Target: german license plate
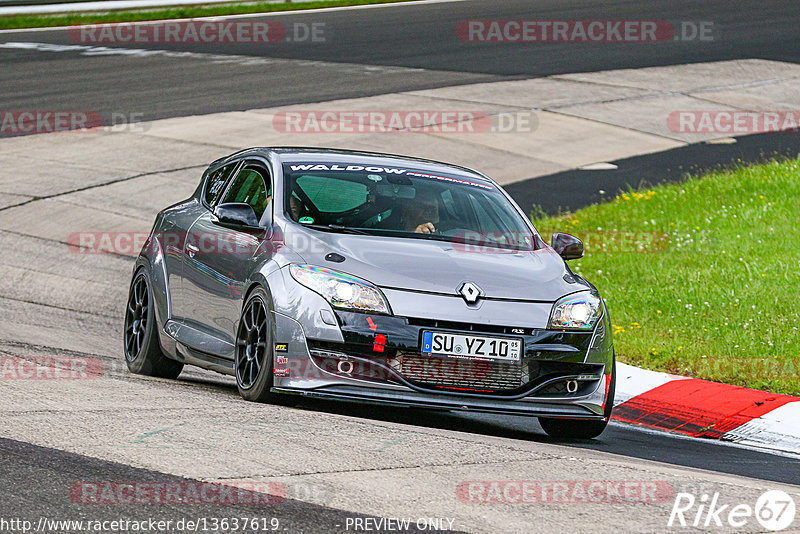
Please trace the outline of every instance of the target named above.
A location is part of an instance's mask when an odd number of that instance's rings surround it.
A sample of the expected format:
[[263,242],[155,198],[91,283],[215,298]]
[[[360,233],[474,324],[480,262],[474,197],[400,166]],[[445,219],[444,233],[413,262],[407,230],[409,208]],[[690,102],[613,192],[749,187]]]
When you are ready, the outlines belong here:
[[422,352],[426,354],[453,356],[467,358],[476,358],[509,361],[520,361],[523,343],[521,339],[505,338],[499,338],[448,333],[425,331],[423,333]]

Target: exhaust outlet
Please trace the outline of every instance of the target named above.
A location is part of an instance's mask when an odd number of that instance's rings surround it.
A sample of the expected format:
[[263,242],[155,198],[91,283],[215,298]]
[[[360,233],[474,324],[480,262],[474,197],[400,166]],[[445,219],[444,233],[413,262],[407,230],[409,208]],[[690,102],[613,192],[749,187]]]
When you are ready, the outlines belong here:
[[346,360],[339,360],[337,367],[338,372],[344,374],[352,374],[354,367],[353,362]]
[[566,385],[567,392],[571,394],[576,392],[578,389],[578,381],[573,379],[569,380],[567,380]]

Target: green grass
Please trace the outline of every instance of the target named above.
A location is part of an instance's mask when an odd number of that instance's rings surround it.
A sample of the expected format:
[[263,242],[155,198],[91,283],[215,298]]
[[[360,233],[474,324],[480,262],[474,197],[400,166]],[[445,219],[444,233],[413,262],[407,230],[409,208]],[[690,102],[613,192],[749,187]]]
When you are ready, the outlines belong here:
[[772,163],[713,173],[681,183],[628,192],[608,203],[590,206],[573,214],[533,219],[546,240],[553,231],[562,231],[586,238],[586,256],[569,264],[596,285],[606,299],[614,328],[615,350],[620,361],[642,367],[776,392],[800,395],[800,240],[797,233],[800,222],[800,160]]
[[274,12],[332,7],[340,7],[372,4],[405,2],[411,0],[322,0],[300,3],[270,3],[262,2],[242,4],[191,6],[150,10],[124,10],[101,13],[91,13],[60,15],[13,15],[0,17],[0,29],[13,29],[106,23],[147,21],[216,16],[253,13]]

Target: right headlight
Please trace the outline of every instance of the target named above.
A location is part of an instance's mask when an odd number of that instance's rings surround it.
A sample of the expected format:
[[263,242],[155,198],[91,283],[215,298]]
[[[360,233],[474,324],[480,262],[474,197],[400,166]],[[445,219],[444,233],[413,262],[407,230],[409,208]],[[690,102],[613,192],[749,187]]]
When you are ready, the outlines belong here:
[[594,326],[602,313],[602,302],[599,296],[590,291],[586,291],[566,296],[560,299],[556,302],[550,315],[549,328],[556,329],[591,330]]
[[291,275],[296,281],[322,296],[334,307],[381,313],[390,315],[391,313],[388,303],[379,289],[371,283],[351,275],[320,267],[302,264],[292,264],[289,268]]

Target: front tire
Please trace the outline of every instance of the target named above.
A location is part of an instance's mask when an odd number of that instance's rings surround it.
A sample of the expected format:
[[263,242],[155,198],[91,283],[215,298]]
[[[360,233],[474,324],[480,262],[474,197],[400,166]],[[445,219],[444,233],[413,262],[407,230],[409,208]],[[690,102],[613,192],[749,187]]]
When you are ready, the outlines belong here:
[[237,331],[235,354],[235,375],[239,394],[246,400],[255,402],[283,404],[283,396],[270,392],[273,385],[273,349],[274,349],[272,324],[269,312],[268,296],[262,288],[258,286],[248,297],[244,304]]
[[145,269],[140,269],[133,277],[126,307],[123,338],[125,359],[130,372],[150,376],[173,379],[177,378],[183,368],[183,363],[168,358],[162,351],[158,339],[156,319],[150,280]]
[[562,439],[592,439],[601,435],[607,426],[612,413],[615,394],[616,374],[616,365],[614,361],[612,366],[611,381],[608,396],[606,400],[604,415],[606,420],[598,421],[591,421],[549,418],[539,418],[539,422],[543,430],[551,437]]

